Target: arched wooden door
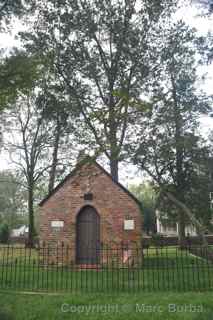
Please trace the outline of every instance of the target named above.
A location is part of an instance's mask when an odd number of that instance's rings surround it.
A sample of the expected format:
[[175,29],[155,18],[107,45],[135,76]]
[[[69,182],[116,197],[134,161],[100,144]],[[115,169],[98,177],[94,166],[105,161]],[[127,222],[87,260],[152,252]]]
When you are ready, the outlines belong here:
[[100,218],[97,212],[94,208],[90,206],[85,206],[80,212],[77,217],[77,228],[76,233],[77,231],[76,244],[76,256],[78,264],[95,264],[99,263],[99,258],[100,252],[99,254],[100,234]]

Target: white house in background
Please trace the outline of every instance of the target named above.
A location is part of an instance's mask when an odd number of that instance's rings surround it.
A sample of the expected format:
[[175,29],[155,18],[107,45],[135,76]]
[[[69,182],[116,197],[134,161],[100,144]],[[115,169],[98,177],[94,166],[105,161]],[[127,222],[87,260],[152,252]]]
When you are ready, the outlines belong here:
[[22,226],[16,229],[12,229],[11,233],[11,237],[17,237],[26,236],[28,234],[29,228],[25,225]]
[[[167,236],[178,236],[178,223],[172,223],[174,224],[168,223],[166,223],[165,218],[163,222],[161,221],[159,212],[160,211],[156,210],[156,221],[157,233]],[[195,236],[197,235],[196,228],[192,225],[188,225],[187,227],[186,225],[185,231],[186,235]]]

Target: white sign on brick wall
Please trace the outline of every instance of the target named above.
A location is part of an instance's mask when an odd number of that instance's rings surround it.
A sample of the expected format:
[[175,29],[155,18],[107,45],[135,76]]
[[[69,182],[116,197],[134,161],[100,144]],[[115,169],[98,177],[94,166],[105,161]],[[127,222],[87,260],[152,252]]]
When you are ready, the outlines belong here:
[[124,230],[134,230],[135,228],[135,224],[134,220],[130,219],[132,220],[129,219],[128,220],[124,220]]
[[64,221],[58,220],[54,220],[56,221],[51,221],[51,227],[56,228],[63,228],[64,226]]

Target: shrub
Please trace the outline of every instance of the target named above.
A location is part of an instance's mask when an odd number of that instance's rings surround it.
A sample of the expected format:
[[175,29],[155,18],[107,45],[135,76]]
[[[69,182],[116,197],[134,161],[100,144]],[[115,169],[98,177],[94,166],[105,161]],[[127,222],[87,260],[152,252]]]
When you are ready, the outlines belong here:
[[163,246],[164,244],[164,239],[163,235],[162,235],[158,233],[152,235],[152,239],[151,241],[154,246],[159,247]]
[[0,242],[3,243],[8,243],[9,238],[10,234],[9,228],[7,224],[1,224],[0,227]]

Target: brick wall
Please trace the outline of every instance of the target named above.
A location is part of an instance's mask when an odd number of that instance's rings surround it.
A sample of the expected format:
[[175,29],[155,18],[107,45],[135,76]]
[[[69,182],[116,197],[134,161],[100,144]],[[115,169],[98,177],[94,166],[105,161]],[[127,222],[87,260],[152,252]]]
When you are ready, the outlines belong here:
[[[141,231],[142,225],[140,209],[138,205],[132,197],[112,181],[111,177],[104,172],[100,167],[92,163],[88,163],[79,168],[74,175],[67,179],[63,185],[47,200],[43,203],[40,209],[40,241],[50,245],[60,245],[60,242],[75,248],[76,242],[76,225],[77,215],[84,206],[89,205],[93,206],[97,211],[100,217],[100,240],[102,244],[111,246],[129,242],[141,244]],[[124,220],[129,218],[135,221],[135,230],[124,230]],[[52,220],[60,220],[64,221],[64,227],[59,230],[54,230],[51,226]],[[92,200],[84,200],[84,193],[90,192],[94,195]]]

